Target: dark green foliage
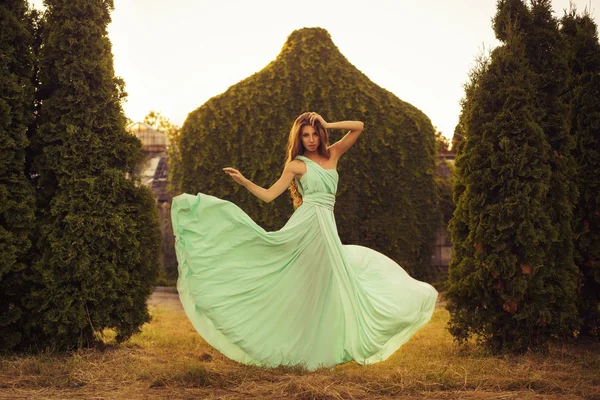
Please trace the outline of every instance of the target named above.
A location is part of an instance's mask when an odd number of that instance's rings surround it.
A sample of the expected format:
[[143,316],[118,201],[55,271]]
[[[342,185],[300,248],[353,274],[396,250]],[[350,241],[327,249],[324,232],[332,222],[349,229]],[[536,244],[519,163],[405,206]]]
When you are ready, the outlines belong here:
[[498,40],[503,41],[507,41],[509,35],[515,32],[520,32],[527,31],[531,22],[531,17],[529,9],[522,0],[497,0],[497,13],[493,20],[493,29]]
[[546,329],[554,334],[572,335],[580,326],[576,305],[577,283],[579,272],[574,259],[572,222],[574,209],[578,196],[577,188],[575,184],[576,164],[573,156],[574,140],[569,129],[569,108],[568,101],[562,94],[566,91],[570,75],[567,44],[564,37],[558,29],[558,21],[553,17],[550,0],[532,0],[529,30],[523,32],[527,49],[526,57],[535,75],[535,99],[537,111],[536,120],[544,132],[546,140],[550,146],[551,155],[549,161],[551,169],[551,180],[546,202],[546,207],[553,227],[556,231],[556,237],[546,255],[543,270],[545,291],[544,298],[549,304],[550,313],[548,317]]
[[25,311],[21,301],[21,295],[24,289],[24,285],[22,277],[26,269],[26,256],[31,246],[30,234],[33,223],[35,198],[33,188],[25,176],[25,150],[28,144],[26,134],[28,125],[31,121],[31,107],[33,103],[33,68],[34,64],[32,50],[33,38],[31,34],[31,22],[26,0],[7,0],[0,3],[0,349],[5,350],[15,346],[21,341],[20,324]]
[[495,351],[510,350],[521,351],[531,348],[546,348],[549,338],[572,336],[579,327],[576,306],[577,267],[574,262],[571,224],[577,191],[574,185],[575,161],[571,154],[574,143],[569,133],[568,106],[562,95],[566,89],[569,77],[567,48],[547,0],[532,1],[531,9],[520,1],[499,1],[494,26],[498,38],[504,41],[474,75],[467,89],[461,120],[465,136],[458,155],[455,194],[457,209],[451,222],[454,251],[450,270],[449,309],[451,313],[450,332],[460,341],[475,335]]
[[575,232],[575,259],[581,273],[579,304],[579,315],[583,318],[582,335],[600,337],[600,163],[600,44],[598,40],[597,27],[588,13],[578,16],[574,11],[564,16],[562,22],[562,31],[570,44],[570,63],[573,76],[573,81],[568,94],[571,101],[571,132],[576,141],[575,158],[579,168],[576,182],[580,195],[576,206],[573,224]]
[[25,296],[30,314],[25,328],[26,338],[21,347],[65,349],[93,344],[104,328],[116,328],[118,340],[127,338],[149,319],[145,302],[151,291],[159,267],[160,237],[155,202],[151,192],[134,178],[142,159],[141,142],[125,130],[126,121],[121,108],[123,82],[114,76],[111,48],[106,29],[113,4],[106,0],[47,0],[39,71],[41,111],[38,122],[39,127],[32,139],[34,158],[32,168],[37,175],[39,239],[36,244],[36,252],[28,279],[32,291]]
[[544,345],[548,335],[546,326],[550,321],[552,308],[545,301],[545,275],[543,271],[546,253],[555,234],[544,206],[552,174],[549,163],[550,148],[539,125],[535,122],[534,75],[530,69],[525,54],[525,45],[516,37],[509,35],[506,44],[495,49],[490,59],[473,72],[471,83],[467,86],[462,118],[466,136],[459,150],[456,162],[455,198],[457,207],[450,224],[453,247],[453,255],[449,271],[448,308],[451,314],[449,330],[457,340],[463,341],[474,335],[493,350],[519,350]]
[[[31,144],[32,140],[35,136],[38,126],[38,118],[41,107],[41,101],[39,97],[39,89],[40,85],[39,78],[39,62],[44,20],[43,15],[39,10],[33,9],[30,14],[31,20],[31,24],[30,28],[33,39],[32,51],[33,55],[33,70],[32,83],[35,94],[33,101],[30,105],[32,112],[32,118],[27,131],[27,137]],[[38,175],[32,169],[34,154],[34,145],[27,146],[25,160],[26,160],[25,173],[31,183],[37,187]],[[36,231],[37,225],[33,230],[33,236],[37,237]]]
[[[224,93],[211,99],[190,114],[184,124],[178,144],[181,155],[181,171],[174,174],[176,188],[192,194],[199,191],[230,200],[239,205],[256,221],[267,230],[279,229],[293,212],[291,198],[285,194],[267,205],[225,176],[221,168],[228,166],[238,168],[248,179],[267,188],[278,179],[283,169],[289,131],[296,117],[306,111],[318,111],[327,121],[360,120],[365,123],[364,132],[356,144],[341,160],[338,167],[341,176],[335,212],[341,238],[345,242],[365,245],[385,253],[419,276],[423,276],[430,264],[434,233],[439,221],[434,184],[435,135],[430,120],[419,110],[374,84],[341,54],[325,30],[318,28],[306,29],[292,32],[277,58],[262,70],[231,87]],[[334,142],[347,132],[334,131],[330,142]]]

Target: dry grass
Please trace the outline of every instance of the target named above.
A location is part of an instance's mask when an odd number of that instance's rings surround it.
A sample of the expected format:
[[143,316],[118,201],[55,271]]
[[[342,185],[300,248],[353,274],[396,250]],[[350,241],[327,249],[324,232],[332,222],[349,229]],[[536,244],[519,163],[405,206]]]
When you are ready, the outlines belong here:
[[[457,348],[445,328],[449,313],[442,307],[438,307],[430,323],[420,331],[403,347],[385,362],[365,367],[352,362],[335,368],[311,373],[297,368],[266,369],[241,365],[227,359],[207,345],[195,331],[176,302],[171,300],[150,306],[154,321],[144,327],[143,332],[122,345],[114,345],[111,331],[106,334],[107,348],[82,350],[70,355],[13,356],[0,358],[0,398],[63,399],[136,399],[140,398],[189,399],[196,398],[219,399],[275,398],[284,399],[396,399],[400,398],[475,399],[600,399],[600,344],[553,344],[548,355],[532,354],[508,357],[494,357],[473,346],[464,350]],[[168,294],[155,294],[168,300]]]

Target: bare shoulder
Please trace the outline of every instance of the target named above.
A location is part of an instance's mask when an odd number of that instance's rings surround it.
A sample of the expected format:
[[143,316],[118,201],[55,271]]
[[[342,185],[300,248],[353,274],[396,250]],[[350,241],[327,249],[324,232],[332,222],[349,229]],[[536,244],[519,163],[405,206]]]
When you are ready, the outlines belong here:
[[295,159],[291,161],[286,165],[285,170],[288,171],[292,172],[297,177],[302,176],[306,171],[306,165],[303,161],[296,159]]

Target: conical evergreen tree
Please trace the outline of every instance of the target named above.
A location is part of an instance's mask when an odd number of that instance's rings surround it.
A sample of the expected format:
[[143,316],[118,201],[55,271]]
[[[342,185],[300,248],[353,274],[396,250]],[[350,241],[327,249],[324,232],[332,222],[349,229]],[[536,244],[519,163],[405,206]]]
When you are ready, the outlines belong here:
[[25,311],[21,301],[25,287],[22,276],[27,268],[25,258],[31,247],[30,234],[34,219],[34,208],[35,200],[33,188],[27,179],[25,173],[25,150],[28,144],[26,136],[27,127],[31,120],[31,107],[33,103],[33,65],[31,23],[26,0],[5,0],[0,5],[0,176],[0,350],[10,349],[20,343],[22,318]]
[[578,196],[575,181],[576,167],[573,155],[574,141],[569,128],[569,111],[568,100],[562,94],[566,91],[570,75],[567,44],[558,27],[558,22],[552,15],[551,0],[531,0],[531,18],[526,30],[521,31],[526,41],[526,57],[535,75],[534,85],[537,114],[536,121],[542,128],[551,151],[550,163],[552,174],[546,203],[546,207],[556,233],[543,265],[538,271],[544,282],[544,289],[534,294],[548,304],[547,313],[539,317],[546,323],[545,329],[550,333],[569,336],[579,329],[580,323],[577,314],[576,300],[577,284],[579,272],[574,260],[572,222],[574,209]]
[[[495,35],[504,43],[503,47],[495,51],[490,64],[476,76],[483,83],[496,74],[497,84],[506,83],[506,77],[517,72],[508,70],[501,74],[491,73],[499,55],[505,52],[519,65],[519,72],[528,70],[524,84],[518,89],[527,91],[529,121],[521,121],[534,129],[529,133],[521,131],[523,141],[529,139],[538,128],[544,133],[540,149],[541,163],[534,176],[546,177],[546,166],[550,172],[548,181],[541,179],[536,183],[540,190],[532,191],[523,186],[524,194],[531,197],[532,213],[528,211],[521,219],[535,229],[527,232],[525,226],[503,217],[501,226],[512,226],[515,231],[511,237],[496,238],[494,260],[508,250],[519,267],[509,271],[495,271],[487,259],[475,257],[484,267],[492,270],[495,292],[490,293],[501,298],[504,312],[513,315],[510,320],[501,315],[487,322],[480,316],[474,318],[466,314],[470,311],[485,315],[489,305],[476,300],[469,306],[464,306],[468,300],[465,294],[478,288],[477,281],[468,281],[470,274],[477,271],[477,262],[469,264],[471,255],[461,249],[455,253],[451,275],[452,318],[450,328],[458,339],[465,339],[473,333],[480,333],[493,350],[524,350],[531,347],[545,347],[550,338],[560,336],[572,336],[580,326],[576,311],[577,268],[574,262],[572,221],[577,192],[574,182],[576,162],[572,154],[574,142],[569,130],[569,107],[563,95],[567,88],[569,79],[568,53],[566,43],[559,30],[548,0],[532,0],[530,10],[521,0],[500,0],[494,23]],[[472,220],[470,214],[479,212],[476,208],[466,209],[471,190],[467,170],[476,164],[462,160],[464,166],[459,169],[454,198],[464,202],[453,221],[454,233],[459,243],[464,243],[465,238],[476,236],[476,227],[465,223]],[[467,139],[472,132],[483,132],[488,139],[494,137],[474,119],[468,116],[482,106],[475,94],[481,86],[475,81],[467,92],[467,101],[463,113],[467,113],[465,128]],[[522,180],[533,179],[526,171],[514,170],[513,182],[505,182],[508,187],[519,187]],[[508,101],[499,101],[497,115],[504,115]],[[540,192],[545,195],[545,208],[538,208]],[[467,143],[464,152],[464,159],[471,157]],[[475,256],[480,251],[482,244],[476,240]],[[522,249],[528,243],[522,239],[531,238],[530,249]],[[503,327],[494,335],[498,320]],[[514,126],[514,132],[520,132],[519,126]],[[508,127],[499,125],[496,129],[504,129]],[[497,90],[491,86],[486,90]]]
[[548,162],[550,151],[542,130],[535,120],[537,113],[534,97],[535,74],[530,69],[525,53],[525,43],[509,28],[504,31],[506,43],[492,51],[490,59],[482,63],[472,74],[470,84],[466,86],[466,98],[463,105],[462,119],[465,135],[456,160],[456,179],[454,196],[457,206],[450,224],[453,247],[453,255],[449,271],[448,308],[451,314],[449,330],[457,340],[463,341],[475,335],[494,351],[509,350],[520,350],[545,344],[548,334],[544,317],[552,308],[540,300],[544,289],[543,275],[538,272],[544,262],[549,245],[555,234],[544,206],[551,178],[551,170]]
[[493,27],[496,38],[502,42],[506,42],[510,35],[514,35],[515,32],[528,32],[531,22],[531,17],[529,9],[523,0],[497,0],[497,12],[493,20]]
[[[365,130],[359,141],[341,160],[338,167],[341,176],[335,210],[341,240],[347,243],[363,244],[386,254],[420,277],[425,276],[430,266],[434,235],[439,222],[439,216],[434,186],[435,162],[435,138],[432,123],[422,112],[373,83],[341,54],[325,30],[318,28],[306,28],[291,33],[277,58],[262,70],[231,87],[224,93],[211,99],[189,115],[182,128],[178,144],[181,155],[180,172],[173,169],[173,178],[181,180],[175,184],[180,190],[189,193],[203,192],[230,200],[239,205],[258,223],[268,231],[281,228],[294,210],[289,196],[281,196],[269,204],[263,203],[224,175],[222,168],[228,165],[237,168],[248,178],[259,185],[268,187],[278,179],[283,168],[289,131],[296,117],[306,111],[317,111],[328,121],[355,119],[365,122]],[[332,143],[347,132],[332,131]]]
[[36,248],[36,254],[29,279],[33,289],[27,300],[30,316],[26,331],[29,347],[64,349],[93,344],[104,328],[116,328],[118,340],[128,337],[149,319],[145,302],[150,293],[159,265],[160,235],[154,198],[149,189],[142,187],[134,177],[142,159],[140,140],[125,131],[126,120],[121,107],[121,101],[124,95],[122,81],[114,76],[111,46],[107,36],[107,29],[113,4],[112,0],[47,0],[40,62],[40,99],[42,104],[38,129],[32,141],[35,156],[32,168],[39,177],[37,181],[40,236]]
[[579,291],[579,315],[583,320],[582,335],[600,337],[600,177],[598,173],[600,164],[600,44],[598,39],[597,26],[588,13],[577,15],[574,9],[562,18],[562,31],[570,45],[570,62],[573,80],[569,93],[571,104],[571,135],[576,139],[575,158],[578,166],[577,183],[579,190],[579,197],[575,211],[573,225],[575,232],[575,259],[581,273],[581,279]]

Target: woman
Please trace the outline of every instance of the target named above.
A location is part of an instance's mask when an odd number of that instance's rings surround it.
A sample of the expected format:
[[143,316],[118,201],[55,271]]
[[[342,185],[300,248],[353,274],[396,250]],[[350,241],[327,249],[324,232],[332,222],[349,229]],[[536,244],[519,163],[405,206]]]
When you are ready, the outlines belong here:
[[[328,123],[317,113],[304,113],[297,118],[290,131],[286,165],[279,180],[267,190],[246,179],[237,169],[227,167],[223,171],[260,199],[269,202],[290,188],[296,210],[281,230],[266,232],[233,203],[201,193],[196,196],[183,194],[173,199],[172,216],[179,267],[178,291],[186,313],[196,329],[207,342],[231,359],[244,363],[269,367],[300,364],[311,370],[354,360],[361,364],[370,364],[385,360],[431,318],[438,294],[431,285],[413,279],[397,264],[386,256],[366,247],[342,244],[338,235],[333,210],[338,182],[337,161],[357,140],[363,129],[363,123],[358,121]],[[329,128],[350,130],[341,140],[330,146],[327,132]]]

